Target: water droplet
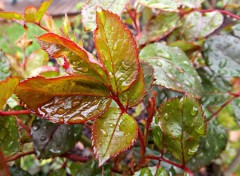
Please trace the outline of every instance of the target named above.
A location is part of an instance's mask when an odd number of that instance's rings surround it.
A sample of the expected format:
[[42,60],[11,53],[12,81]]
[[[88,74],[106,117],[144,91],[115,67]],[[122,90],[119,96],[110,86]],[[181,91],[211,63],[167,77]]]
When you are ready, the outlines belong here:
[[183,83],[189,87],[192,87],[192,83],[191,82],[187,80],[188,81],[186,81]]
[[56,105],[60,105],[64,103],[64,100],[58,100],[60,101],[56,102]]
[[182,88],[182,85],[180,83],[176,83],[176,85],[180,88]]
[[58,154],[61,153],[61,150],[56,149],[52,148],[48,150],[50,151],[50,152]]
[[76,115],[72,117],[68,120],[68,123],[74,124],[79,123],[81,123],[86,120],[86,118],[82,116],[77,114],[78,115]]
[[164,119],[167,120],[168,120],[169,116],[168,117],[168,113],[165,113],[164,115]]
[[80,101],[78,100],[74,100],[72,103],[72,107],[74,107],[74,108],[79,106],[80,105]]
[[37,131],[39,128],[39,126],[34,126],[31,128],[35,131]]
[[156,65],[162,67],[162,62],[158,61],[157,60]]
[[89,71],[89,68],[87,67],[78,67],[77,70],[81,72],[85,73]]
[[126,61],[122,62],[122,67],[124,70],[128,70],[129,68],[129,62],[124,62]]
[[103,134],[104,137],[107,137],[108,135],[108,134],[105,130],[101,129],[100,130]]
[[41,141],[45,141],[47,138],[47,136],[41,136],[40,139]]
[[198,134],[203,135],[205,132],[204,128],[204,124],[203,122],[200,126],[195,128],[195,130]]
[[111,128],[115,126],[113,123],[110,123],[109,126]]
[[116,42],[113,47],[114,50],[117,50],[118,47]]
[[159,50],[159,53],[158,51],[157,56],[165,58],[165,59],[172,60],[172,58],[171,58],[169,53],[165,52],[166,51]]
[[59,108],[58,110],[57,108],[57,112],[60,116],[61,115],[65,113],[65,109],[63,108]]
[[57,113],[54,111],[53,111],[49,114],[52,116],[53,116]]
[[198,112],[198,108],[194,106],[193,106],[191,111],[191,115],[194,117],[197,116]]
[[218,136],[219,139],[223,139],[224,137],[224,135],[222,134]]
[[220,68],[224,68],[226,66],[227,62],[227,60],[221,60],[219,64],[219,65]]
[[191,156],[195,154],[197,152],[199,145],[195,146],[195,147],[188,150],[188,155],[192,155]]

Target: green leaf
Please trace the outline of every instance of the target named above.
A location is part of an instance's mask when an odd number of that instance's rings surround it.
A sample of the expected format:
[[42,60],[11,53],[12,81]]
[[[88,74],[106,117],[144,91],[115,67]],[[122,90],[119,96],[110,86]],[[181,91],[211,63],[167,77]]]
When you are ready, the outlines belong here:
[[160,12],[157,16],[149,20],[147,24],[144,26],[142,34],[139,42],[140,44],[144,44],[148,42],[155,41],[163,37],[168,34],[177,27],[177,23],[179,19],[179,15],[177,13],[173,12]]
[[130,116],[119,109],[115,108],[109,108],[107,112],[100,117],[95,120],[92,132],[92,137],[94,149],[94,152],[99,160],[99,166],[100,166],[111,157],[116,155],[123,151],[127,150],[134,142],[137,136],[137,122]]
[[146,90],[145,91],[144,74],[142,68],[141,68],[139,73],[138,78],[134,85],[129,89],[125,91],[119,95],[119,98],[122,104],[128,107],[136,106],[137,105],[142,101],[144,96],[145,96]]
[[208,122],[208,126],[206,136],[205,136],[201,138],[200,143],[199,149],[194,157],[189,161],[188,166],[191,170],[195,170],[196,171],[200,169],[202,167],[210,164],[212,160],[218,157],[222,153],[226,146],[228,141],[228,137],[227,132],[222,126],[216,123],[218,121],[214,120],[209,123]]
[[32,176],[27,172],[25,171],[21,168],[15,165],[11,166],[9,166],[9,170],[11,175],[18,176]]
[[6,163],[3,155],[0,149],[0,175],[3,176],[10,176],[9,169],[8,171],[7,163]]
[[72,73],[73,74],[77,74],[94,77],[95,78],[99,80],[103,80],[103,78],[107,82],[106,74],[103,70],[101,64],[94,58],[83,48],[79,46],[74,42],[66,38],[65,38],[53,33],[47,33],[37,37],[38,42],[44,51],[46,51],[51,57],[55,58],[59,58],[61,57],[66,58],[70,65],[70,67],[66,68],[68,72]]
[[232,27],[233,33],[236,37],[240,37],[240,24],[237,24]]
[[39,8],[38,7],[36,18],[35,20],[38,24],[40,22],[43,16],[46,12],[49,6],[51,5],[52,1],[53,0],[46,0],[43,2],[42,3]]
[[82,129],[82,125],[76,125],[58,124],[54,124],[44,119],[36,118],[33,122],[31,130],[31,134],[33,139],[34,148],[38,157],[41,158],[48,158],[56,156],[59,156],[64,153],[71,149],[80,138]]
[[141,170],[134,173],[134,176],[168,176],[168,175],[164,169],[160,167],[161,168],[157,168],[157,166],[152,167],[142,168]]
[[162,142],[163,134],[160,127],[158,126],[160,125],[158,125],[153,122],[151,125],[151,133],[154,143],[158,148],[160,150],[164,149],[163,148]]
[[66,176],[67,175],[66,170],[65,168],[62,168],[54,170],[48,175],[51,176]]
[[227,77],[239,77],[240,73],[240,39],[236,37],[234,37],[230,35],[218,35],[220,36],[215,36],[208,39],[206,41],[204,45],[204,49],[203,55],[204,53],[204,58],[206,59],[209,66],[217,75],[221,75]]
[[199,141],[200,137],[204,135],[207,125],[206,121],[201,108],[197,101],[191,97],[184,97],[180,99],[174,98],[176,99],[170,99],[160,106],[157,116],[159,121],[159,125],[163,133],[163,139],[162,137],[164,147],[177,159],[185,165],[193,156],[197,152],[199,145]]
[[10,66],[8,58],[6,57],[4,53],[0,50],[0,80],[4,80],[8,77],[9,77],[11,73],[10,70]]
[[186,55],[183,51],[176,47],[170,47],[161,43],[156,43],[145,46],[140,53],[140,58],[148,63],[153,66],[154,70],[154,76],[156,80],[155,83],[156,85],[160,85],[169,89],[195,96],[196,97],[200,97],[202,93],[202,87],[200,78]]
[[19,142],[19,136],[18,125],[15,117],[13,116],[0,116],[0,147],[2,151],[5,156],[9,156],[17,152],[18,152],[20,143]]
[[15,12],[0,12],[0,18],[2,18],[8,20],[23,20],[24,19],[23,15]]
[[13,93],[19,81],[19,79],[15,77],[9,77],[4,81],[0,81],[0,110],[2,109],[7,100]]
[[222,25],[224,16],[219,12],[217,11],[212,12],[202,13],[195,11],[186,16],[186,18],[184,21],[183,25],[182,30],[184,37],[188,40],[194,40],[198,38],[202,38],[207,36],[213,32]]
[[199,0],[195,1],[191,0],[180,0],[182,1],[176,0],[170,0],[172,1],[166,0],[160,0],[162,1],[156,0],[138,0],[138,2],[145,6],[152,8],[155,8],[168,11],[177,11],[179,6],[186,6],[192,8],[196,8],[200,7],[201,3],[205,0]]
[[69,76],[47,79],[40,76],[31,78],[24,81],[19,84],[15,92],[19,98],[25,102],[30,109],[37,110],[38,107],[43,105],[49,101],[53,98],[57,96],[67,96],[80,95],[98,97],[109,97],[110,95],[109,90],[100,82],[88,77],[73,75],[75,76]]
[[89,30],[93,31],[96,27],[96,22],[95,24],[96,18],[96,13],[97,7],[99,7],[106,10],[109,10],[114,13],[120,15],[124,9],[125,6],[127,2],[127,0],[120,0],[116,1],[108,0],[91,0],[87,1],[82,10],[82,21],[84,25],[85,30]]
[[109,106],[111,102],[111,100],[107,98],[103,97],[89,96],[79,96],[73,95],[75,96],[56,96],[52,99],[43,105],[39,107],[37,112],[38,114],[54,123],[59,123],[74,124],[83,123],[87,121],[97,117],[104,113]]
[[154,70],[152,66],[148,63],[143,61],[141,61],[141,66],[143,70],[144,78],[144,83],[145,91],[149,91],[152,87],[152,85],[155,80],[153,74],[154,76]]
[[240,125],[240,97],[236,98],[232,101],[233,112],[234,111],[236,119],[239,125]]
[[96,21],[97,25],[97,29],[95,31],[94,36],[95,44],[97,52],[99,59],[103,64],[108,73],[108,77],[110,81],[113,91],[116,95],[128,89],[133,85],[137,78],[139,73],[140,65],[138,57],[138,52],[136,44],[131,32],[118,16],[108,11],[102,10],[97,12]]
[[71,172],[72,175],[77,176],[103,176],[101,175],[107,176],[111,176],[112,172],[111,174],[110,166],[108,165],[104,165],[103,168],[99,168],[98,166],[98,162],[96,160],[92,160],[85,163],[76,163],[76,162],[71,164],[70,168]]

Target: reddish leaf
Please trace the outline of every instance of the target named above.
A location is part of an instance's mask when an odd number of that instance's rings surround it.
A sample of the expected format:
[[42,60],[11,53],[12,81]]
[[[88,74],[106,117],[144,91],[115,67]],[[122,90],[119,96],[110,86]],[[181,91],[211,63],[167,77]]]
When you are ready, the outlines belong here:
[[36,20],[37,16],[37,9],[34,7],[30,6],[30,7],[25,8],[24,14],[24,18],[25,22],[33,22],[33,24]]
[[28,106],[28,107],[32,109],[37,110],[38,107],[43,105],[49,101],[54,97],[59,96],[68,96],[79,95],[103,97],[109,97],[109,90],[100,82],[88,77],[83,76],[79,76],[73,75],[74,76],[69,76],[47,79],[40,76],[28,79],[20,83],[15,91],[19,98],[25,102]]
[[10,176],[10,173],[8,169],[7,163],[6,163],[3,155],[0,149],[0,175],[3,176]]
[[15,77],[11,78],[12,77],[8,77],[5,81],[0,81],[0,109],[2,109],[7,100],[13,93],[19,81],[19,79]]
[[97,27],[94,34],[95,43],[99,59],[105,67],[108,73],[108,77],[112,86],[113,91],[116,95],[128,89],[133,85],[137,78],[139,71],[140,65],[138,57],[138,52],[136,44],[131,32],[118,16],[108,11],[104,10],[97,11],[96,19]]
[[56,58],[62,57],[67,58],[67,61],[71,64],[71,68],[67,68],[69,70],[73,69],[73,73],[78,74],[90,76],[94,77],[101,80],[104,78],[107,81],[105,74],[102,69],[100,63],[95,59],[91,58],[87,51],[72,41],[66,38],[65,38],[53,33],[48,33],[37,37],[39,43],[43,50],[45,50],[51,57]]
[[106,113],[99,118],[96,119],[94,125],[92,132],[92,137],[94,149],[94,151],[96,155],[99,160],[99,166],[100,166],[111,157],[114,156],[127,149],[133,144],[137,136],[137,125],[136,121],[132,117],[125,113],[123,113],[120,109],[114,108],[110,108]]

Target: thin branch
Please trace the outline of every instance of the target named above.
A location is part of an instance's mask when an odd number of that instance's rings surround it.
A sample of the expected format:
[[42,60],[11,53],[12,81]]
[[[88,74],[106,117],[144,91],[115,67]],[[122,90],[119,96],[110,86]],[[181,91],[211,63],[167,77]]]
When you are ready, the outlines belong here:
[[69,159],[73,161],[86,162],[90,159],[89,158],[76,155],[72,154],[62,154],[61,157],[64,157]]
[[35,151],[29,151],[27,152],[21,152],[9,157],[5,158],[5,161],[8,162],[14,161],[20,158],[28,155],[35,154]]
[[17,115],[27,115],[32,113],[28,110],[19,110],[17,111],[0,111],[0,116],[4,116]]

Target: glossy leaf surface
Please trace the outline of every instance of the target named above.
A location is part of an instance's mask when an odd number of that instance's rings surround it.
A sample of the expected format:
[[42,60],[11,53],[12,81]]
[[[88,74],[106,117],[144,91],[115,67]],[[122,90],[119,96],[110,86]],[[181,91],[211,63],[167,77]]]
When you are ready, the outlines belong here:
[[233,112],[234,111],[236,119],[239,125],[240,125],[240,97],[236,98],[232,101]]
[[110,104],[111,103],[110,99],[104,97],[86,96],[56,96],[48,102],[42,106],[39,107],[37,112],[43,117],[50,120],[51,122],[56,123],[61,123],[72,124],[83,123],[96,117],[104,113]]
[[116,155],[123,151],[128,149],[134,142],[137,136],[137,125],[136,121],[132,117],[125,113],[122,113],[120,109],[114,108],[109,108],[107,112],[100,117],[95,120],[92,132],[92,136],[94,151],[96,155],[99,160],[99,166],[100,166],[111,157]]
[[4,157],[0,149],[0,175],[3,176],[10,176],[10,175],[7,164],[5,161]]
[[0,147],[2,151],[5,156],[9,156],[17,152],[18,152],[19,146],[20,145],[19,140],[19,136],[18,125],[15,117],[13,116],[0,116]]
[[195,11],[187,15],[187,16],[183,24],[182,31],[184,35],[184,37],[188,40],[194,40],[198,38],[202,38],[205,37],[210,34],[222,25],[224,16],[219,12],[217,11],[205,13],[203,14],[199,12]]
[[[73,74],[78,74],[90,76],[94,77],[97,79],[102,80],[103,76],[106,80],[105,75],[105,73],[103,72],[101,67],[97,60],[93,58],[89,55],[85,49],[77,45],[77,44],[70,40],[53,33],[47,33],[37,37],[38,42],[44,51],[46,51],[50,56],[54,58],[58,58],[62,57],[66,58],[69,63],[71,68],[67,68],[67,71],[73,72]],[[73,71],[70,70],[73,69]]]
[[44,119],[39,119],[39,118],[34,120],[32,126],[31,130],[31,134],[33,139],[34,148],[39,158],[47,158],[55,156],[58,156],[66,152],[74,146],[75,144],[79,139],[81,135],[82,127],[81,125],[74,125],[58,124],[54,124]]
[[186,164],[193,156],[197,152],[199,145],[199,141],[200,137],[205,135],[206,126],[207,126],[201,107],[195,99],[191,97],[184,97],[180,99],[174,98],[176,99],[170,99],[160,106],[157,116],[159,121],[159,125],[163,133],[163,139],[162,137],[164,147],[170,152],[173,156],[184,164]]
[[93,31],[96,27],[96,22],[95,24],[96,18],[96,13],[97,7],[99,7],[106,10],[109,10],[114,13],[120,15],[124,8],[127,2],[127,0],[120,0],[116,1],[108,0],[90,0],[88,1],[87,1],[82,10],[82,17],[83,17],[82,21],[84,25],[85,30],[89,30]]
[[214,120],[209,123],[208,122],[208,126],[206,136],[202,137],[200,141],[200,144],[199,149],[194,157],[190,160],[188,164],[189,168],[196,171],[202,167],[203,166],[205,166],[211,163],[211,161],[219,156],[225,148],[227,144],[228,136],[225,129],[224,129],[222,125],[217,124],[217,122],[218,121]]
[[157,166],[153,166],[155,167],[151,167],[143,168],[138,171],[134,173],[134,176],[168,176],[167,172],[162,168],[161,167],[157,168]]
[[97,12],[96,20],[97,28],[94,34],[94,38],[98,56],[100,61],[102,62],[106,69],[108,73],[108,77],[112,86],[113,91],[116,95],[130,88],[137,78],[139,71],[140,63],[139,63],[137,46],[131,32],[118,16],[108,11],[101,10]]
[[38,107],[43,105],[52,99],[53,97],[58,96],[64,96],[83,95],[90,96],[107,97],[109,96],[109,92],[107,88],[101,83],[91,78],[82,76],[77,76],[73,75],[75,76],[69,76],[47,79],[45,78],[40,76],[28,79],[20,83],[17,88],[15,92],[16,92],[17,96],[27,104],[29,108],[36,110]]
[[207,61],[207,63],[212,70],[218,75],[221,75],[227,77],[239,77],[240,73],[240,39],[236,37],[234,37],[230,35],[218,35],[220,36],[215,36],[208,39],[206,41],[204,45],[204,57]]
[[2,51],[0,49],[0,80],[5,80],[9,75],[10,77],[10,67],[8,59]]
[[16,87],[19,81],[19,79],[14,77],[9,77],[4,81],[0,81],[0,109],[2,109],[8,98],[13,94]]
[[189,0],[180,0],[182,1],[176,0],[170,0],[172,1],[166,0],[138,0],[138,2],[146,6],[151,8],[155,8],[168,11],[177,11],[179,6],[186,6],[192,8],[198,8],[204,0],[195,0],[197,1]]
[[139,42],[141,43],[139,44],[144,44],[148,42],[155,41],[163,37],[169,33],[174,29],[177,27],[177,23],[179,19],[179,17],[177,13],[171,12],[161,12],[161,13],[157,15],[157,16],[149,20],[145,27],[143,29],[143,33]]
[[155,84],[177,91],[192,95],[196,97],[200,97],[202,92],[202,87],[200,78],[186,55],[183,51],[176,47],[170,47],[166,45],[159,43],[155,43],[147,46],[141,50],[140,54],[140,58],[148,63],[153,66],[154,70]]

